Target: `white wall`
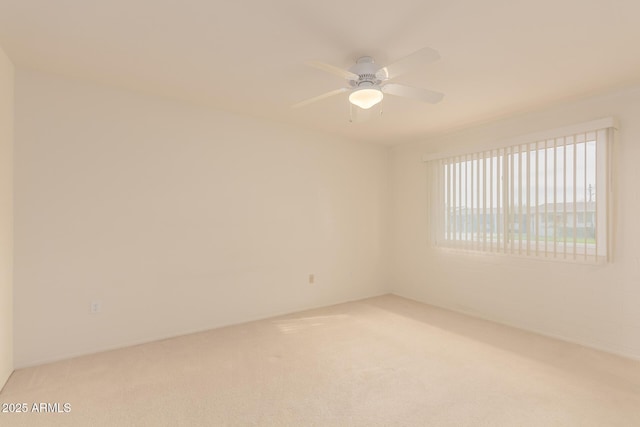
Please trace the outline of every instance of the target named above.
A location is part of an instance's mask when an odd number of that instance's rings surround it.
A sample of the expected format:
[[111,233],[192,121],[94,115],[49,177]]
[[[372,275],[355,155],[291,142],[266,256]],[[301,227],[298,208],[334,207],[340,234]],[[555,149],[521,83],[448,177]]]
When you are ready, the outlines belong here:
[[[317,306],[381,294],[387,290],[385,262],[388,191],[388,148],[345,141],[281,125],[19,69],[16,74],[15,277],[15,362],[18,367]],[[88,314],[92,300],[102,301],[102,313]],[[316,284],[308,284],[308,274],[316,274]]]
[[[640,359],[640,284],[640,223],[635,212],[640,211],[640,89],[619,91],[461,131],[416,144],[387,148],[354,143],[263,121],[20,69],[16,77],[15,218],[15,365],[19,367],[286,312],[384,293],[389,289],[404,296]],[[427,245],[426,178],[422,155],[459,149],[612,115],[621,121],[614,169],[616,204],[613,263],[607,265],[589,266],[489,256],[457,255],[437,251]],[[92,300],[102,301],[102,314],[88,314]],[[316,285],[306,283],[309,273],[316,273]]]
[[12,64],[0,46],[0,389],[2,388],[9,376],[13,371],[13,232],[13,170],[14,86],[14,70]]
[[[633,357],[640,358],[640,251],[640,89],[613,92],[549,109],[464,130],[417,144],[396,147],[391,152],[391,218],[392,252],[391,281],[395,293],[448,308]],[[616,204],[613,263],[600,266],[590,266],[508,258],[498,256],[451,254],[432,248],[427,243],[426,171],[421,158],[424,154],[464,149],[529,133],[555,128],[613,115],[619,119],[621,124],[614,162],[614,182],[617,193]]]

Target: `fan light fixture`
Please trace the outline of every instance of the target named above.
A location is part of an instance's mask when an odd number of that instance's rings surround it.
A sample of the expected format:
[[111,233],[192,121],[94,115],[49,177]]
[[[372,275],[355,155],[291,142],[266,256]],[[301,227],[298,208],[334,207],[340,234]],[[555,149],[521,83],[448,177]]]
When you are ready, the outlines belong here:
[[368,109],[381,102],[383,98],[383,94],[381,90],[377,88],[368,87],[364,88],[360,88],[353,91],[349,96],[349,100],[352,104],[357,106],[363,109]]
[[[348,93],[350,104],[365,110],[369,110],[383,100],[384,95],[388,95],[414,99],[424,102],[434,104],[440,102],[444,95],[435,91],[398,84],[389,81],[403,74],[416,66],[431,63],[440,58],[439,53],[430,48],[424,48],[383,67],[377,64],[371,56],[360,56],[349,69],[343,69],[330,64],[317,61],[306,62],[310,66],[331,73],[346,80],[347,85],[303,101],[291,106],[296,109],[318,101],[341,94]],[[351,109],[351,113],[358,110]]]

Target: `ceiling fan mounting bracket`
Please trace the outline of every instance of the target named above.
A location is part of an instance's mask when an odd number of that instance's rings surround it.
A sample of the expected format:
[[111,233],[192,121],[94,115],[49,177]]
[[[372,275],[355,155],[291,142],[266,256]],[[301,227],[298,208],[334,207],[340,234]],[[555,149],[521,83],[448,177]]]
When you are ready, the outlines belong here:
[[358,76],[358,79],[347,79],[347,82],[353,87],[369,86],[382,84],[382,81],[375,75],[382,67],[376,64],[374,60],[371,56],[362,56],[357,59],[356,64],[349,69],[350,72]]
[[371,63],[371,64],[375,63],[373,57],[366,55],[365,56],[361,56],[356,59],[356,64],[365,63]]
[[377,79],[375,75],[373,74],[360,74],[358,80],[352,80],[348,82],[354,87],[358,87],[375,85],[379,85],[381,82],[381,80]]

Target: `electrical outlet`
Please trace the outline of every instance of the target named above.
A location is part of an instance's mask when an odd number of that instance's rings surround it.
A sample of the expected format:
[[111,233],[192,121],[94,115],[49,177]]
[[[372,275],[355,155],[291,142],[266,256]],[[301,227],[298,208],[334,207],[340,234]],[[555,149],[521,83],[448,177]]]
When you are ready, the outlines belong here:
[[315,282],[315,275],[313,274],[309,274],[308,280],[309,284],[314,284]]
[[92,314],[96,314],[101,312],[102,310],[102,303],[99,301],[92,301],[90,305],[90,313]]

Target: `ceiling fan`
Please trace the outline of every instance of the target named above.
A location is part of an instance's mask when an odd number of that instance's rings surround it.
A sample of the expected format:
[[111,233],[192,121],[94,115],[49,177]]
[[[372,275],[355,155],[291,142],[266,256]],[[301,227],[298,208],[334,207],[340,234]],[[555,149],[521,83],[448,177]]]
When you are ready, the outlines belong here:
[[303,101],[291,106],[295,109],[329,97],[343,93],[349,92],[349,100],[351,104],[360,108],[366,110],[381,102],[386,94],[415,99],[423,102],[435,104],[441,101],[444,95],[438,92],[389,82],[388,81],[401,75],[413,68],[433,62],[440,58],[438,52],[430,48],[423,48],[386,66],[377,65],[371,56],[363,56],[358,58],[355,64],[347,70],[325,63],[317,61],[312,61],[305,63],[312,67],[328,72],[346,79],[349,87],[343,87]]

